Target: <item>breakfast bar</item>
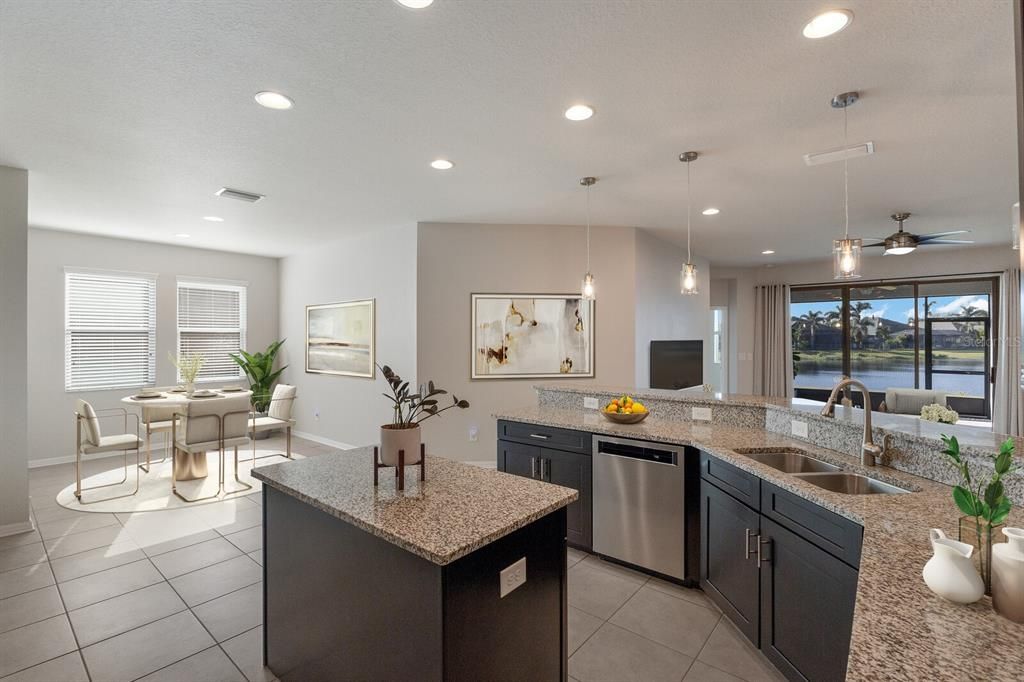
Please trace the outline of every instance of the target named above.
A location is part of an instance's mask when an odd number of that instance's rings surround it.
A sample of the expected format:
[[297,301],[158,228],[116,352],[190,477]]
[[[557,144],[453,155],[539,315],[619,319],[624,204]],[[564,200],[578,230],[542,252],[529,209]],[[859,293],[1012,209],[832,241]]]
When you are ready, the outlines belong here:
[[381,469],[379,485],[374,486],[373,448],[364,448],[253,469],[253,476],[264,483],[264,663],[282,680],[567,680],[566,506],[579,498],[575,490],[427,455],[425,482],[407,474],[405,491],[398,491],[393,469]]

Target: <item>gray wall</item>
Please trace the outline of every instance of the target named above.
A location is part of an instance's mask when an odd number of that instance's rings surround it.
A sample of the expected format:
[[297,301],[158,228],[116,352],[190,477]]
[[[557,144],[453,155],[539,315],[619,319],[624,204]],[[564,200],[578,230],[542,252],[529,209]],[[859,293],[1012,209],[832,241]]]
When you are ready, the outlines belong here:
[[694,255],[693,260],[698,272],[698,294],[683,296],[680,292],[680,271],[686,260],[686,250],[659,239],[642,230],[636,230],[636,319],[635,384],[638,388],[649,388],[650,340],[703,340],[705,348],[703,374],[705,383],[711,381],[710,322],[709,306],[711,285],[709,266],[706,260]]
[[[176,372],[167,355],[176,351],[176,285],[178,275],[248,281],[247,304],[247,349],[263,349],[278,336],[278,259],[31,228],[29,232],[29,296],[28,329],[32,342],[28,350],[29,388],[29,459],[38,464],[43,460],[68,457],[74,455],[74,399],[81,398],[91,402],[96,409],[118,407],[127,390],[68,392],[64,391],[64,267],[78,267],[152,273],[157,275],[157,296],[156,380],[158,386],[176,384]],[[107,419],[102,427],[114,429],[123,426]]]
[[3,436],[0,440],[0,536],[30,528],[27,469],[27,407],[24,398],[27,389],[26,350],[28,336],[26,332],[27,304],[27,217],[28,173],[24,170],[0,166],[0,321],[0,348],[0,432]]
[[[283,379],[297,386],[296,431],[322,441],[355,445],[377,443],[379,427],[390,418],[388,404],[381,393],[387,387],[378,374],[376,379],[305,373],[305,305],[376,298],[376,361],[391,366],[406,379],[414,380],[417,374],[416,339],[417,228],[412,224],[334,242],[310,252],[281,259],[280,335],[287,339],[282,351],[282,360],[289,365]],[[445,295],[445,288],[434,291],[439,296]]]

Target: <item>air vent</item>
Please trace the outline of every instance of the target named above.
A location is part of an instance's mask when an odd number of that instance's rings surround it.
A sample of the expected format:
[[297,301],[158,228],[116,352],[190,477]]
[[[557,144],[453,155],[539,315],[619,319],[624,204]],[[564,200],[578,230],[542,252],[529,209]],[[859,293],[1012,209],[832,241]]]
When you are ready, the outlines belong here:
[[221,197],[233,199],[250,203],[254,203],[259,201],[264,198],[264,195],[224,187],[219,190],[214,194]]
[[862,143],[844,148],[840,147],[820,152],[805,154],[803,157],[805,164],[809,166],[820,165],[834,162],[841,161],[845,158],[855,158],[870,155],[874,153],[874,145],[872,141]]

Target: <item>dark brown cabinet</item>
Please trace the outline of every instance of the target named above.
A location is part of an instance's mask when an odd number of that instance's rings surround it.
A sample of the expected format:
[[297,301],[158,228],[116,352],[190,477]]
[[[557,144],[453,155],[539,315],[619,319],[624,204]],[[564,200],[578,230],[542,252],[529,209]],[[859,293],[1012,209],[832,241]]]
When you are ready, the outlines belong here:
[[[701,544],[700,585],[738,628],[791,680],[841,680],[845,677],[856,593],[862,529],[853,522],[737,468],[701,452]],[[751,500],[758,500],[759,508],[748,506]]]
[[[508,422],[499,422],[499,434],[545,444],[543,446],[511,440],[499,439],[497,446],[497,467],[500,471],[545,481],[578,490],[580,498],[566,508],[567,520],[567,540],[571,545],[590,551],[592,544],[592,460],[590,454],[582,454],[584,440],[589,442],[590,434]],[[549,447],[547,443],[555,443],[572,450],[566,450]]]

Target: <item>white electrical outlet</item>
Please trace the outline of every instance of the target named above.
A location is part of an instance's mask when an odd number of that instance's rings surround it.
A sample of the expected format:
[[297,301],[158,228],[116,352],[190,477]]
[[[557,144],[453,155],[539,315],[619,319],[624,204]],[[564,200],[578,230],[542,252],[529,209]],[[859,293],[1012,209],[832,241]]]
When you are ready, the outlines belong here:
[[583,401],[585,409],[599,409],[599,400],[595,397],[584,397]]
[[807,422],[796,420],[791,420],[791,431],[793,436],[804,438],[808,438],[808,426]]
[[470,442],[474,442],[478,441],[478,436],[479,434],[477,425],[471,425],[468,430],[468,438]]
[[695,421],[712,421],[712,412],[711,408],[692,407],[692,419]]
[[507,567],[500,572],[500,598],[503,598],[526,582],[526,558],[523,557]]

